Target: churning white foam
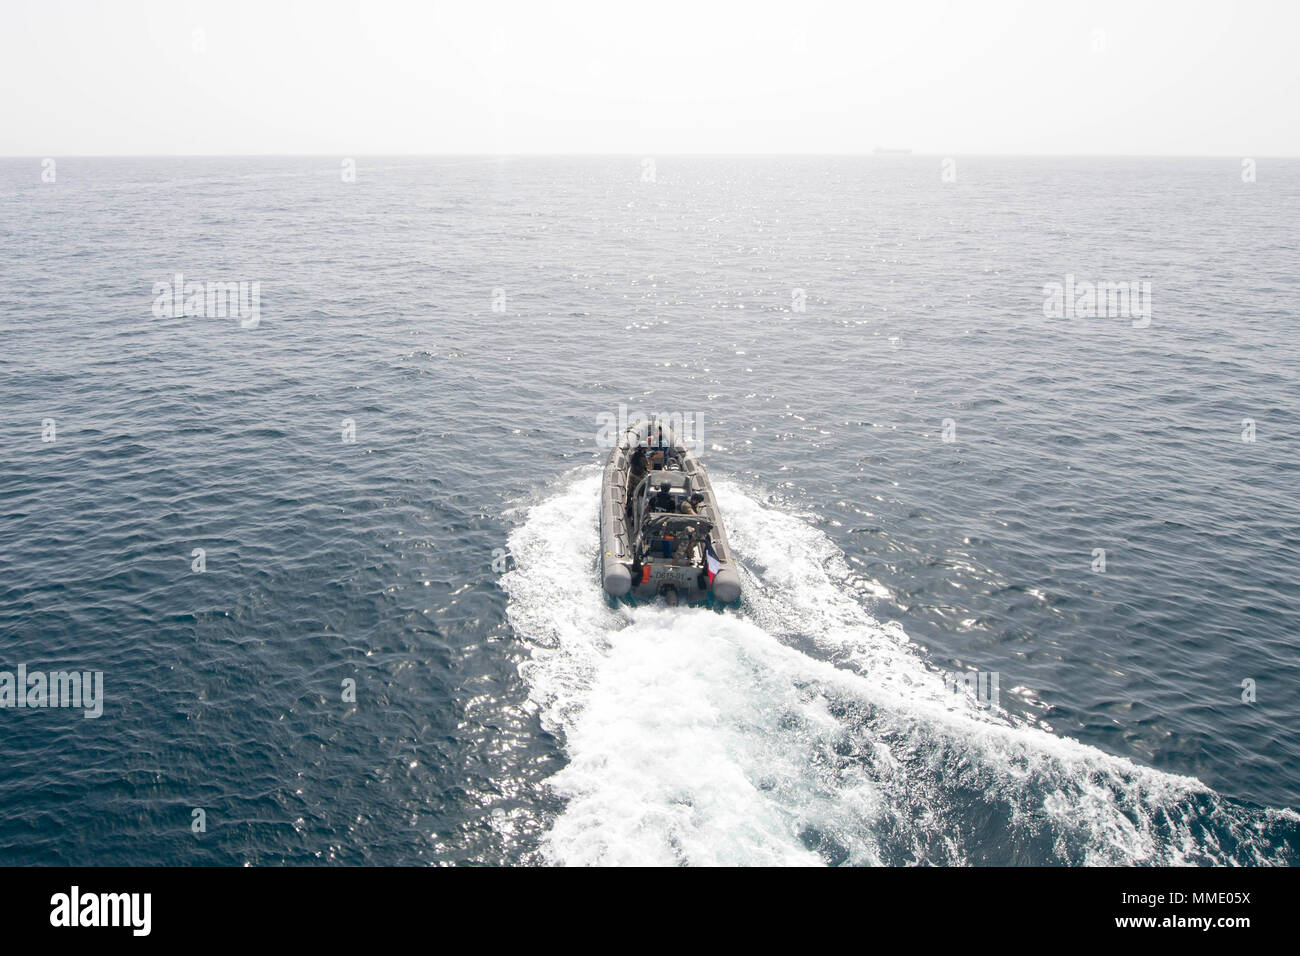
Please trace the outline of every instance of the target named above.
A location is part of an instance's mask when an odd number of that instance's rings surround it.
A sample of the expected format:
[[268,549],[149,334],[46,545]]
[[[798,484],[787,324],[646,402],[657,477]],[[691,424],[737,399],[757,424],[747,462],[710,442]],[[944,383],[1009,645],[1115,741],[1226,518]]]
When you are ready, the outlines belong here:
[[541,851],[556,864],[821,865],[825,863],[1095,863],[1274,862],[1260,821],[1243,816],[1194,779],[1154,771],[1020,722],[951,688],[898,627],[876,623],[864,603],[865,584],[855,581],[837,547],[805,518],[756,501],[733,484],[715,483],[735,553],[742,563],[744,598],[740,610],[613,605],[603,596],[596,573],[598,473],[582,468],[553,496],[531,507],[508,541],[517,566],[504,577],[510,624],[532,650],[521,669],[547,728],[562,738],[569,762],[549,782],[565,801]]

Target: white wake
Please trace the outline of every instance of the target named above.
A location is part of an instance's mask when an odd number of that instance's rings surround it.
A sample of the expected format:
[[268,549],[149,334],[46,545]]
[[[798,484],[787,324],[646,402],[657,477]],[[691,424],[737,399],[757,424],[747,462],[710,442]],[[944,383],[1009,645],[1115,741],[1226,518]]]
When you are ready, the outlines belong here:
[[1288,811],[1239,812],[1194,779],[1159,772],[1018,722],[950,688],[899,629],[875,622],[838,549],[805,519],[760,503],[726,482],[715,483],[735,553],[744,567],[745,596],[740,610],[611,605],[602,594],[596,575],[598,472],[589,468],[568,477],[559,493],[524,510],[508,545],[517,566],[503,578],[513,630],[532,650],[521,669],[547,728],[561,737],[569,762],[549,782],[565,802],[541,849],[545,860],[558,864],[781,865],[951,863],[1280,863],[1264,830],[1299,819]]

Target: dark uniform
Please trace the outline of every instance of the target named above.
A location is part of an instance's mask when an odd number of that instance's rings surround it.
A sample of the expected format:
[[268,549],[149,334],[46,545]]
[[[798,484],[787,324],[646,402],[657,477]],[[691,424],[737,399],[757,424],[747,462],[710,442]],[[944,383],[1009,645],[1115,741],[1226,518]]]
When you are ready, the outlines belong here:
[[671,486],[667,482],[660,486],[660,490],[654,497],[651,502],[651,511],[672,512],[675,510],[673,498],[669,490]]

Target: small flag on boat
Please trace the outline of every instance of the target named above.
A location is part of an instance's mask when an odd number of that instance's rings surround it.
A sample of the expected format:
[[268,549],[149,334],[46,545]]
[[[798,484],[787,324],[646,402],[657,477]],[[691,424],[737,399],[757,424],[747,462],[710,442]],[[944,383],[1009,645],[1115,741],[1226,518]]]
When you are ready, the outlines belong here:
[[711,541],[706,541],[706,565],[708,580],[711,585],[715,576],[721,567],[721,563],[714,551]]

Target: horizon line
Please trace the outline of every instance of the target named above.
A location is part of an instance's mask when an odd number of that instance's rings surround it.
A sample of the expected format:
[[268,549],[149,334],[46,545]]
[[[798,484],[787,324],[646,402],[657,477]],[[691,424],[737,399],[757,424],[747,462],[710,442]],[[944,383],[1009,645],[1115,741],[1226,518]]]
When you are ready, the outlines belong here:
[[1300,154],[1188,153],[1055,153],[1005,152],[922,152],[882,148],[882,152],[735,152],[495,152],[386,152],[364,153],[320,152],[202,153],[63,153],[56,151],[44,153],[0,154],[0,160],[37,159],[56,157],[83,159],[228,158],[412,158],[435,157],[497,159],[526,158],[625,158],[629,157],[732,158],[863,158],[896,160],[902,158],[1043,158],[1146,159],[1300,159]]

